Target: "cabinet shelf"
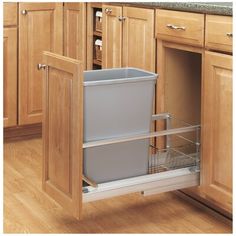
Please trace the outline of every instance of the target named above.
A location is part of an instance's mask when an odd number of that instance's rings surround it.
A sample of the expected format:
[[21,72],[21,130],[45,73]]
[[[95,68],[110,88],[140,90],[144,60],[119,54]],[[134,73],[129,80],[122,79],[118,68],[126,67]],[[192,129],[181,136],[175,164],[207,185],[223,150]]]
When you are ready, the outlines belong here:
[[93,59],[93,64],[97,65],[102,66],[102,62],[96,59]]
[[93,35],[98,37],[102,37],[102,32],[96,31],[95,32],[94,30]]

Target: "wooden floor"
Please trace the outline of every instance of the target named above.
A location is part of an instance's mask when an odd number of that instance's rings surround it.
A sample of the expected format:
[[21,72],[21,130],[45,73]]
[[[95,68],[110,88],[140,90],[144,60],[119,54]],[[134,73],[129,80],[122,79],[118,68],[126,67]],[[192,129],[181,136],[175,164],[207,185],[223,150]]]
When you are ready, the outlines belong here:
[[57,204],[45,194],[41,190],[41,171],[42,143],[40,138],[30,140],[4,144],[4,232],[7,233],[230,233],[232,229],[230,225],[220,218],[211,214],[205,210],[192,205],[173,193],[166,193],[147,197],[143,197],[139,194],[132,194],[120,197],[84,204],[83,211],[83,220],[78,221],[71,217]]

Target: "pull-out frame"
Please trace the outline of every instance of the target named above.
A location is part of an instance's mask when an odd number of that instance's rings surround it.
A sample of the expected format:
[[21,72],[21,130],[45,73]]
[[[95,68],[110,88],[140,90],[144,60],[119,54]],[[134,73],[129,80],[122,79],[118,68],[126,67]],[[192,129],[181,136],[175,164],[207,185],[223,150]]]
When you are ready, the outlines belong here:
[[[44,52],[43,57],[44,68],[43,77],[43,109],[44,113],[43,126],[43,187],[44,191],[78,219],[81,219],[82,207],[82,202],[87,202],[134,192],[141,192],[145,195],[154,193],[169,191],[199,185],[199,125],[175,128],[171,128],[171,116],[168,114],[159,114],[153,116],[153,120],[164,119],[166,122],[166,130],[143,134],[83,143],[83,67],[82,62],[48,52]],[[82,187],[83,173],[83,149],[98,146],[143,139],[153,138],[156,137],[166,137],[166,146],[164,150],[155,149],[150,152],[149,162],[150,166],[149,174],[100,184]],[[189,141],[194,145],[194,149],[190,148],[190,152],[186,154],[181,150],[173,149],[170,137],[172,135],[178,136],[183,140]],[[183,134],[195,132],[195,141],[188,140]],[[179,160],[180,165],[172,164]]]

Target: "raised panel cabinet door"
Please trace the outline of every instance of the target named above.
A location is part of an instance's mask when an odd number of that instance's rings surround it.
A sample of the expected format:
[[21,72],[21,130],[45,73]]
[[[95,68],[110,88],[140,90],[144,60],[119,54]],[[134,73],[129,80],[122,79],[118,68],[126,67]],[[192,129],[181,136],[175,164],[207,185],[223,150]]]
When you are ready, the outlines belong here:
[[64,3],[64,54],[65,56],[80,60],[83,62],[84,66],[86,66],[86,3],[79,2],[77,3],[71,3],[68,2]]
[[224,210],[232,213],[232,56],[211,52],[205,52],[205,62],[203,86],[203,102],[202,139],[202,189],[207,199],[210,200]]
[[145,9],[130,7],[123,7],[123,51],[123,66],[127,67],[134,67],[150,71],[155,72],[155,48],[154,25],[154,10],[150,9]]
[[63,3],[19,3],[19,85],[18,89],[19,97],[19,125],[43,122],[42,121],[42,72],[37,69],[37,64],[42,63],[42,55],[43,51],[49,51],[61,54],[63,53]]
[[43,73],[43,160],[43,190],[56,201],[60,204],[70,213],[78,219],[81,217],[82,197],[82,173],[83,143],[83,66],[80,61],[49,52],[44,52],[43,57],[43,62],[46,67],[42,69]]
[[102,67],[105,68],[118,68],[122,66],[122,20],[121,22],[122,14],[122,7],[119,6],[103,5],[103,22],[102,29],[103,27],[102,36],[103,45],[102,50]]
[[3,33],[4,34],[3,41],[3,83],[4,87],[3,92],[3,99],[4,105],[3,109],[4,121],[4,127],[8,127],[17,125],[17,28],[4,28]]

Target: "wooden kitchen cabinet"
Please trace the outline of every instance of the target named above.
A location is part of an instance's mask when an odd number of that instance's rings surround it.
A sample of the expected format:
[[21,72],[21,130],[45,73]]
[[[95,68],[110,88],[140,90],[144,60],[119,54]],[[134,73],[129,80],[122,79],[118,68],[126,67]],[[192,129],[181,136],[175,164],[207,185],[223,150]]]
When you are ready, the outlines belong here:
[[4,2],[3,7],[3,23],[4,27],[9,26],[16,26],[17,24],[17,7],[18,9],[17,3]]
[[119,20],[119,17],[122,17],[122,7],[120,6],[103,5],[103,44],[102,59],[103,57],[102,66],[104,68],[118,68],[122,66],[122,21]]
[[134,67],[150,71],[155,72],[155,48],[154,25],[154,10],[150,9],[144,9],[132,7],[123,7],[117,6],[105,5],[103,8],[104,17],[103,30],[103,58],[104,62],[103,64],[103,68],[125,67]]
[[211,201],[220,208],[232,214],[232,56],[213,52],[205,51],[205,63],[203,85],[203,106],[202,110],[203,114],[202,127],[202,165],[201,186],[201,190],[207,200]]
[[18,89],[19,98],[18,102],[19,120],[19,125],[38,123],[42,122],[42,72],[37,69],[37,64],[42,63],[42,52],[46,50],[63,54],[63,3],[19,3],[19,85]]
[[64,3],[64,55],[75,59],[81,60],[84,64],[84,69],[86,69],[86,3],[79,2],[77,3],[71,3],[68,2]]
[[4,119],[4,127],[8,127],[17,125],[17,29],[18,28],[15,27],[11,28],[4,28],[3,33],[3,76],[4,82],[3,80],[4,90],[3,98],[4,104],[4,113],[3,111]]
[[206,15],[206,25],[205,44],[206,48],[210,50],[211,49],[219,51],[228,52],[232,52],[233,32],[233,22],[232,17],[228,16],[227,16]]

